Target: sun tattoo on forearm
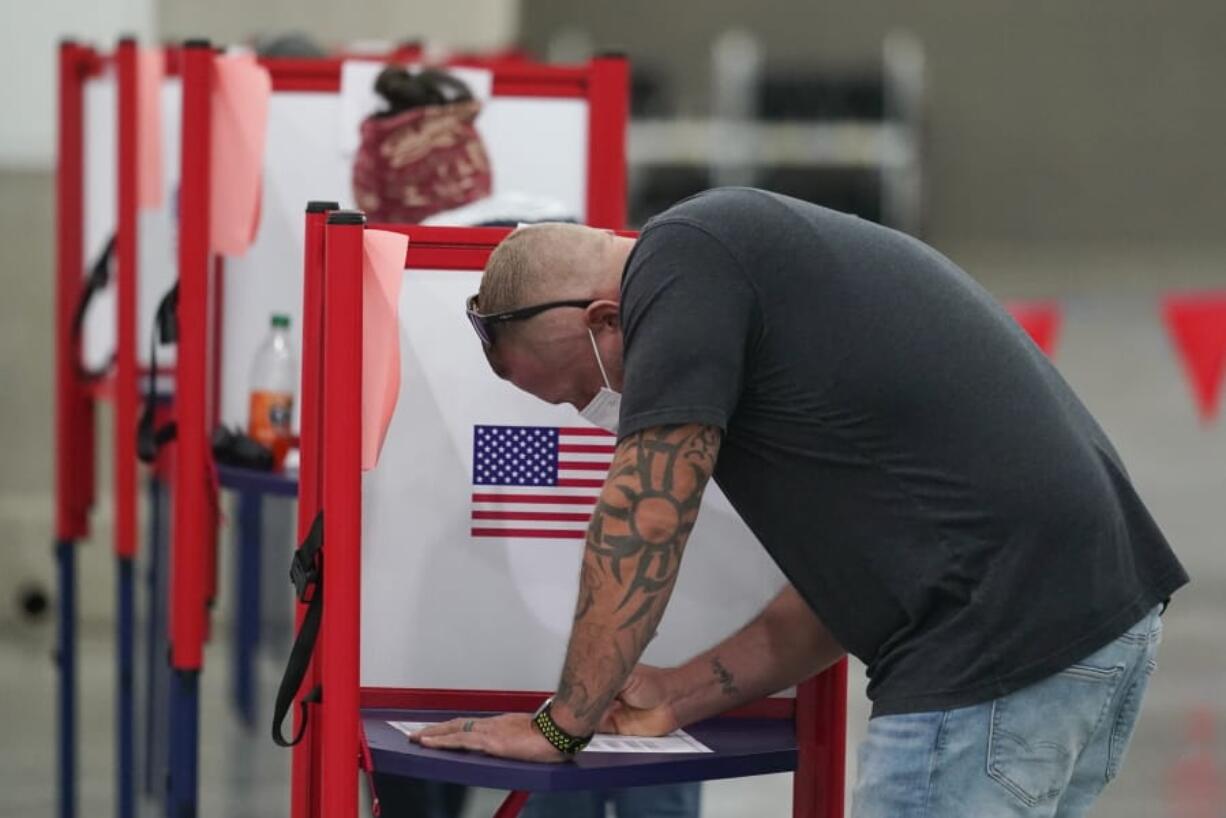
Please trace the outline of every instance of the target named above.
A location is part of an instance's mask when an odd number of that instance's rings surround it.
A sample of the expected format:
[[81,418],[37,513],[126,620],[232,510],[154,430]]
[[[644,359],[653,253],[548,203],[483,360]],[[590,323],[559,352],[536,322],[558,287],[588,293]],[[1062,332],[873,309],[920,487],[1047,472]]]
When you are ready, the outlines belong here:
[[676,579],[684,547],[698,515],[703,491],[714,469],[720,443],[720,431],[713,427],[689,425],[653,428],[630,436],[619,443],[603,494],[595,509],[587,537],[571,643],[557,695],[581,718],[598,717],[616,693],[616,685],[629,673],[641,652],[654,635]]
[[[686,539],[692,530],[701,504],[702,491],[711,473],[719,440],[718,432],[710,427],[667,427],[642,432],[624,441],[610,471],[610,480],[625,502],[602,500],[598,503],[586,545],[617,584],[624,585],[624,593],[616,610],[629,612],[619,628],[630,628],[651,612],[659,592],[673,583]],[[614,533],[610,519],[624,523],[625,533]],[[627,582],[625,575],[627,566],[632,574]]]

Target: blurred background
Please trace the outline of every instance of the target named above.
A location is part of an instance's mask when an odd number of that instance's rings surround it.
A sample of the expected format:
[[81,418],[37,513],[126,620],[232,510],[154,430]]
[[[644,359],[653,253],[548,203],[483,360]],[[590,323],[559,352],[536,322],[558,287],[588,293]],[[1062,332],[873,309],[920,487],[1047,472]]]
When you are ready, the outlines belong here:
[[[56,41],[68,35],[110,48],[121,33],[152,42],[202,36],[227,44],[285,32],[299,32],[326,46],[418,39],[459,49],[521,47],[537,58],[574,62],[609,48],[627,53],[633,70],[630,217],[635,225],[682,196],[718,184],[753,184],[859,214],[915,234],[950,256],[1001,299],[1054,299],[1064,312],[1054,360],[1118,444],[1136,483],[1194,579],[1166,615],[1166,641],[1129,763],[1095,815],[1226,817],[1226,426],[1201,421],[1159,313],[1160,298],[1173,291],[1226,286],[1226,46],[1226,4],[1209,0],[1014,3],[999,0],[676,2],[561,0],[371,0],[346,4],[316,0],[43,0],[0,7],[0,550],[0,746],[0,816],[48,814],[53,800],[52,531],[52,320]],[[111,574],[107,459],[103,454],[92,542],[82,549],[83,698],[82,807],[85,815],[110,810]],[[210,685],[224,687],[226,650],[214,644],[218,672],[206,674],[202,815],[283,815],[288,757],[268,743],[261,727],[254,739],[223,716],[210,720]],[[788,814],[789,782],[779,777],[706,785],[704,815]],[[271,686],[289,637],[288,589],[278,568],[267,582],[265,678]],[[861,736],[866,715],[862,681],[853,669],[851,733]],[[218,614],[224,623],[232,601],[223,595]],[[470,814],[488,814],[490,801],[477,801]]]

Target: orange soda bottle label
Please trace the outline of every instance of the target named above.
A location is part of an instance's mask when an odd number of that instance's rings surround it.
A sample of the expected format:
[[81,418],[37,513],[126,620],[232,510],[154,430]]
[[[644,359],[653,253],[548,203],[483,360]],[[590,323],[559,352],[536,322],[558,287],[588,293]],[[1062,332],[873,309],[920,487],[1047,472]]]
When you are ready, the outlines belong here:
[[289,446],[292,435],[293,393],[258,390],[253,390],[250,394],[248,435],[273,451],[275,464],[278,469]]

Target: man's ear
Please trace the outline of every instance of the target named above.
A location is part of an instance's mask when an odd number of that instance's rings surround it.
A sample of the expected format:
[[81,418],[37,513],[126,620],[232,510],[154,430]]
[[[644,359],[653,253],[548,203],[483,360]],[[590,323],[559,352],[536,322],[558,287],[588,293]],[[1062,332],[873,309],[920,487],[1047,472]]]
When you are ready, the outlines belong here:
[[586,317],[588,325],[595,331],[607,329],[616,330],[620,329],[620,306],[618,302],[609,300],[597,300],[586,308]]

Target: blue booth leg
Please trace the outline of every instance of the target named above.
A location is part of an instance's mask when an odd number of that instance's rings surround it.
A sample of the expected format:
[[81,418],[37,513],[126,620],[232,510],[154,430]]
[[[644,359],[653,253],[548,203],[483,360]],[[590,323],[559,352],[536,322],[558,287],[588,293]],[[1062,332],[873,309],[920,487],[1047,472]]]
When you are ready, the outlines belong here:
[[117,815],[121,818],[135,818],[134,743],[134,648],[135,614],[134,559],[121,557],[117,562],[117,686],[116,709],[117,774],[116,785]]
[[195,818],[197,813],[198,779],[199,697],[199,670],[173,670],[171,674],[170,697],[171,704],[169,754],[170,767],[169,776],[169,790],[166,802],[166,818]]
[[147,482],[149,517],[148,544],[146,626],[145,660],[146,664],[146,685],[144,731],[144,792],[148,797],[163,792],[164,755],[166,728],[168,675],[169,669],[166,660],[168,653],[165,630],[167,620],[165,606],[167,597],[165,568],[164,495],[162,483],[156,476],[150,476]]
[[59,596],[59,624],[56,656],[59,668],[59,733],[58,764],[59,770],[58,815],[62,818],[74,818],[76,811],[76,603],[75,543],[71,541],[58,541],[56,547]]
[[255,492],[240,492],[238,498],[237,554],[234,561],[236,573],[237,605],[235,620],[232,692],[235,707],[244,725],[249,729],[254,728],[256,720],[256,701],[255,656],[260,637],[260,595],[262,579],[261,541],[262,537],[262,497]]

